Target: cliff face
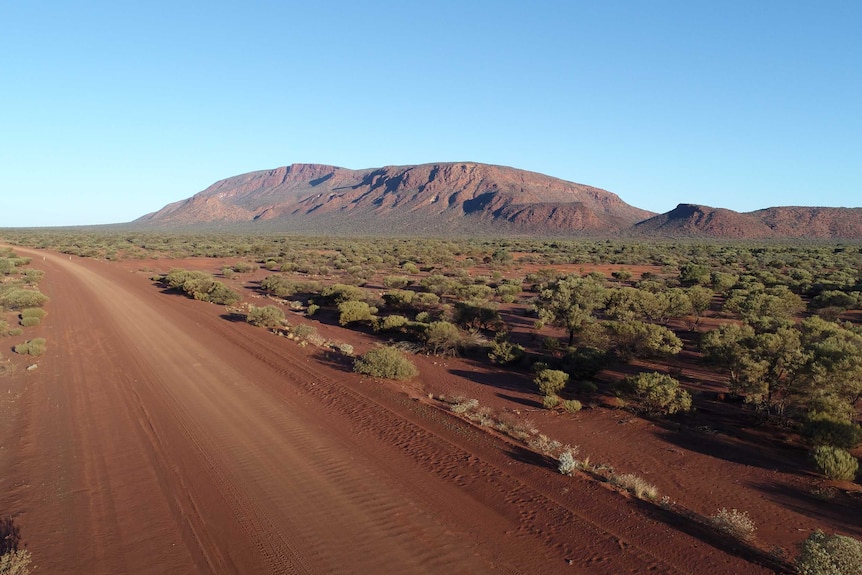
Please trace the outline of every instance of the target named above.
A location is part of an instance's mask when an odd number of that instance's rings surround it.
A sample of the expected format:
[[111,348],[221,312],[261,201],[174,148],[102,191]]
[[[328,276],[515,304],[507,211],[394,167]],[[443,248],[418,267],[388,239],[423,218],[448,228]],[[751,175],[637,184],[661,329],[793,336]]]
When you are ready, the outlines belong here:
[[190,198],[170,204],[135,221],[140,224],[157,226],[220,225],[247,223],[284,231],[311,233],[431,235],[435,234],[619,235],[642,237],[682,237],[740,239],[782,238],[862,238],[862,208],[777,207],[745,213],[693,204],[680,204],[672,211],[659,215],[627,204],[612,192],[509,167],[465,162],[386,167],[356,170],[316,164],[297,164],[223,179]]
[[405,233],[436,230],[461,233],[494,231],[529,233],[614,233],[654,214],[626,204],[614,194],[603,190],[517,169],[473,163],[443,163],[412,166],[392,166],[374,169],[354,170],[315,164],[300,164],[237,176],[220,181],[192,197],[169,205],[136,221],[153,225],[268,221],[284,223],[289,228],[325,230],[328,226],[343,231]]

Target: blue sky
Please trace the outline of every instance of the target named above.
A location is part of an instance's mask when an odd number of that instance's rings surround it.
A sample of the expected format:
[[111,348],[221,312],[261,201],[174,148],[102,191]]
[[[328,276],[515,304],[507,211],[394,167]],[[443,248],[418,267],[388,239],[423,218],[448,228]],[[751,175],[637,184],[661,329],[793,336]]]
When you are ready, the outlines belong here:
[[632,205],[662,213],[685,201],[745,211],[777,205],[862,206],[862,1],[726,0],[559,1],[297,2],[150,1],[137,2],[1,0],[0,21],[0,226],[50,226],[125,222],[190,196],[224,177],[300,162],[332,164],[354,169],[442,161],[473,161],[517,167],[607,189]]

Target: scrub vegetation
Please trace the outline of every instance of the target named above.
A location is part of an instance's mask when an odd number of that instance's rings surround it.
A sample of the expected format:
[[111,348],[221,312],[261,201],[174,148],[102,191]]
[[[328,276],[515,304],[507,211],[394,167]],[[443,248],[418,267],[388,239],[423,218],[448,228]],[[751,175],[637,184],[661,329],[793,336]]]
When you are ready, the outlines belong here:
[[[286,329],[285,311],[303,315],[304,324],[290,327],[291,335],[317,322],[361,333],[380,343],[355,359],[354,370],[378,379],[409,379],[418,376],[414,353],[441,358],[459,356],[519,375],[540,406],[563,418],[581,418],[583,410],[606,404],[669,427],[708,428],[701,410],[720,404],[722,411],[773,434],[773,441],[805,446],[810,454],[800,471],[833,481],[853,483],[857,479],[862,399],[862,247],[859,243],[729,242],[526,239],[369,239],[213,234],[161,234],[130,231],[118,234],[26,232],[4,234],[6,241],[57,250],[73,255],[113,259],[223,258],[235,261],[217,276],[178,268],[156,278],[165,287],[201,300],[232,306],[248,296],[269,298],[267,305],[244,308],[248,323],[275,330]],[[634,474],[617,474],[582,461],[560,446],[546,452],[567,476],[583,470],[645,500],[658,501],[657,489]],[[20,320],[37,317],[44,298],[20,270],[25,265],[9,254],[0,258],[0,272],[17,277],[14,287],[3,284],[0,301],[7,311],[20,313]],[[754,539],[755,527],[745,511],[729,507],[702,522],[746,543]],[[823,536],[809,545],[809,557],[847,547]],[[451,411],[492,425],[490,415],[458,401]],[[707,389],[696,374],[708,372],[711,384]]]

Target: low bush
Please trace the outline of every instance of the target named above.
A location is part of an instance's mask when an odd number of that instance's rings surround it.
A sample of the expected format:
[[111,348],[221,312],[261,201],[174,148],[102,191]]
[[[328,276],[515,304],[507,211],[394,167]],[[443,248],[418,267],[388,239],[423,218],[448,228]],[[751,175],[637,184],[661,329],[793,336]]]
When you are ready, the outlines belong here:
[[11,310],[19,310],[27,308],[32,308],[41,307],[49,301],[49,298],[37,290],[25,289],[12,289],[0,298],[0,304]]
[[802,433],[811,445],[828,445],[844,449],[852,449],[862,443],[862,427],[858,424],[825,414],[818,413],[809,417],[802,429]]
[[856,476],[858,469],[858,460],[848,452],[843,449],[831,446],[822,445],[814,448],[811,455],[814,462],[818,470],[830,479],[842,481],[852,481]]
[[28,575],[30,572],[31,556],[30,552],[24,549],[18,549],[9,551],[0,556],[0,575]]
[[354,348],[351,344],[345,343],[335,343],[331,346],[338,351],[343,355],[350,357],[354,356]]
[[339,324],[344,326],[350,323],[364,321],[373,321],[377,308],[374,307],[363,301],[351,300],[347,300],[338,304],[339,318]]
[[629,492],[639,499],[646,499],[653,500],[657,498],[658,494],[658,489],[653,485],[649,483],[641,477],[634,474],[621,474],[611,476],[611,483],[616,486]]
[[416,376],[419,372],[415,365],[406,358],[401,352],[394,348],[385,346],[380,346],[372,349],[354,361],[354,371],[374,377],[396,380],[406,380]]
[[173,269],[160,280],[170,288],[179,290],[196,299],[222,305],[233,305],[241,300],[240,295],[229,288],[222,283],[217,281],[209,274],[203,272]]
[[558,469],[561,474],[571,476],[578,467],[578,462],[575,456],[576,455],[575,450],[571,449],[562,451],[558,458]]
[[282,309],[274,305],[268,305],[261,307],[251,306],[248,311],[246,320],[250,324],[259,327],[272,328],[281,326],[285,319],[285,315]]
[[310,325],[304,324],[299,324],[292,327],[290,332],[296,337],[302,339],[308,338],[309,336],[316,335],[317,331],[315,327]]
[[575,399],[568,400],[563,400],[560,404],[564,411],[571,413],[575,413],[579,412],[582,408],[581,402]]
[[600,371],[608,366],[610,362],[608,353],[597,348],[582,346],[583,347],[570,348],[562,360],[562,368],[575,379],[582,380],[587,380],[592,378]]
[[549,438],[546,434],[537,434],[528,441],[528,445],[531,449],[544,455],[556,458],[559,456],[564,447],[560,441]]
[[25,342],[25,343],[17,345],[13,348],[16,354],[26,355],[39,356],[46,351],[46,340],[43,338],[35,338]]
[[553,394],[543,396],[542,404],[545,409],[553,409],[560,405],[562,400],[558,395]]
[[461,333],[457,326],[451,323],[444,321],[434,321],[429,324],[424,334],[425,346],[428,352],[434,355],[439,355],[446,356],[455,354],[462,339]]
[[494,363],[502,365],[513,364],[523,359],[525,352],[523,346],[515,344],[515,346],[505,339],[499,340],[494,341],[488,354],[489,359]]
[[710,524],[717,530],[742,541],[751,541],[754,537],[756,529],[755,523],[750,517],[747,512],[734,509],[721,508],[716,514],[710,517]]
[[451,405],[450,410],[454,413],[459,414],[463,414],[475,409],[479,407],[479,403],[477,399],[467,399],[465,400],[460,400]]
[[390,289],[395,289],[400,290],[408,286],[410,282],[410,279],[404,276],[386,276],[383,281],[384,286]]
[[40,308],[26,308],[21,311],[20,315],[22,319],[26,318],[31,317],[37,318],[41,320],[47,313],[44,309]]
[[407,325],[409,321],[407,317],[400,315],[395,314],[376,318],[374,325],[375,331],[390,331],[397,330]]
[[816,530],[800,545],[800,553],[796,560],[796,566],[800,575],[857,575],[862,573],[862,542],[850,537],[836,534],[829,536],[820,530]]

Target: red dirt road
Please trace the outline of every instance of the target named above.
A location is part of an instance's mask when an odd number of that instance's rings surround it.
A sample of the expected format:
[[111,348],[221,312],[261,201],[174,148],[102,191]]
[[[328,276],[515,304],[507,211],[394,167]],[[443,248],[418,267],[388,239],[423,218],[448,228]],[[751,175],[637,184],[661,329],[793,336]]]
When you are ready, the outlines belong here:
[[37,360],[38,370],[16,374],[27,385],[19,401],[5,408],[16,423],[12,439],[5,442],[2,512],[14,515],[40,573],[287,573],[654,573],[697,574],[767,573],[771,571],[724,551],[593,482],[563,477],[537,464],[530,454],[435,408],[316,359],[314,352],[245,324],[226,320],[220,307],[161,292],[143,273],[131,273],[125,266],[15,248],[47,272],[41,288],[52,300],[39,334],[48,338],[48,352]]

